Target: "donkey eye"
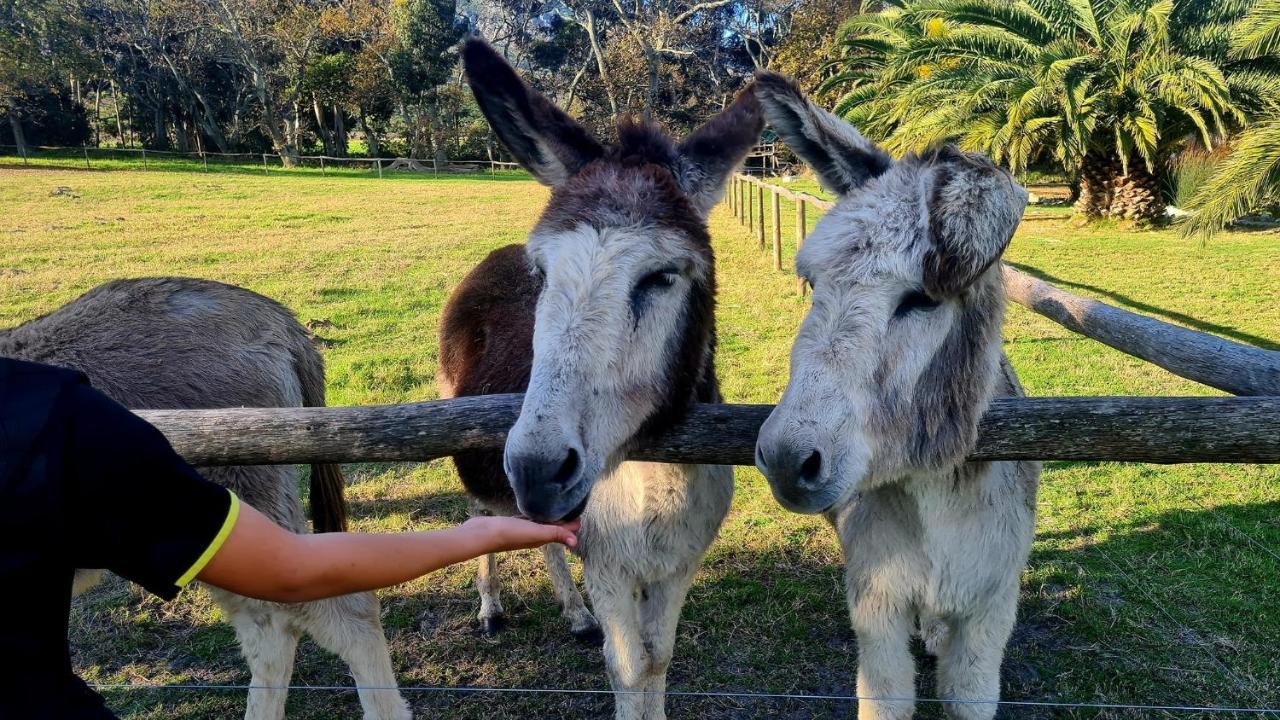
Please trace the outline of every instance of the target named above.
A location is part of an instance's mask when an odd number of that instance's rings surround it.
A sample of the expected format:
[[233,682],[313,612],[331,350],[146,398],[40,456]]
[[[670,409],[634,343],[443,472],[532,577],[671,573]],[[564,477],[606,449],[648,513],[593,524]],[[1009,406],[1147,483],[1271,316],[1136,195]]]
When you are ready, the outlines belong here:
[[675,282],[678,273],[677,269],[669,268],[650,273],[641,278],[633,290],[633,295],[646,293],[653,290],[667,288],[671,287]]
[[674,268],[666,268],[646,275],[639,280],[631,292],[630,300],[633,316],[637,325],[647,306],[649,300],[654,294],[671,287],[675,282],[679,272]]
[[938,307],[940,303],[922,292],[918,291],[911,291],[902,296],[893,314],[894,318],[900,318],[916,311],[928,311]]

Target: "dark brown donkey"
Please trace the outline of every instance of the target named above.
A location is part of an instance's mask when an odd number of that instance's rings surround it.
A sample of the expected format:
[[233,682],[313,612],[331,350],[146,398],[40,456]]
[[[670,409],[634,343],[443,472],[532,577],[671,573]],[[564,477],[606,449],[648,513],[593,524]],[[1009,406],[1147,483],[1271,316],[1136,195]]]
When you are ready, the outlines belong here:
[[[723,193],[724,183],[758,138],[763,124],[759,104],[749,90],[678,145],[653,124],[624,120],[618,123],[618,143],[606,146],[534,91],[484,42],[472,39],[463,49],[465,68],[477,101],[498,136],[523,167],[554,190],[526,245],[497,249],[464,280],[445,308],[441,332],[441,392],[447,396],[526,391],[521,417],[508,436],[505,453],[479,453],[457,457],[458,470],[479,511],[523,514],[542,522],[583,515],[579,547],[589,594],[603,630],[605,655],[619,718],[659,720],[679,614],[696,569],[729,508],[733,477],[730,467],[624,462],[627,451],[647,434],[664,428],[695,402],[719,402],[714,365],[714,261],[705,217]],[[596,627],[572,584],[561,549],[546,553],[557,593],[575,631],[590,632]],[[498,612],[491,557],[481,564],[482,619],[491,622]]]

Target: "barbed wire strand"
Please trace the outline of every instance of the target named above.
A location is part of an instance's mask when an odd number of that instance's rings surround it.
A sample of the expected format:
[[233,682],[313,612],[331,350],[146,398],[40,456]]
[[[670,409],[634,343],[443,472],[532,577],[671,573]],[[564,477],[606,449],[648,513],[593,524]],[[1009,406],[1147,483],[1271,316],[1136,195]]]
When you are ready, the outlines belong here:
[[[666,691],[665,696],[695,698],[740,698],[754,700],[790,700],[836,702],[872,701],[877,702],[910,702],[934,704],[999,705],[1022,707],[1068,708],[1111,710],[1130,710],[1237,714],[1252,713],[1280,713],[1280,708],[1219,706],[1161,705],[1119,703],[1034,701],[1026,700],[947,700],[936,698],[868,697],[853,695],[804,694],[714,691]],[[223,691],[274,690],[326,691],[391,690],[407,692],[462,693],[611,695],[618,694],[657,694],[653,691],[627,690],[500,687],[454,686],[351,686],[317,685],[262,686],[243,684],[120,684],[100,683],[89,685],[96,690],[200,690]]]

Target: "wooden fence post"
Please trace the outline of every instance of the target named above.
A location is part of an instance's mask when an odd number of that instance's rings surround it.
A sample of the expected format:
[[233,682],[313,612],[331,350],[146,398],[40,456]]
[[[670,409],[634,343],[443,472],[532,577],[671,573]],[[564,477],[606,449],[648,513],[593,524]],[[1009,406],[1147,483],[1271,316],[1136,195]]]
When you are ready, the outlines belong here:
[[383,176],[382,165],[381,160],[379,157],[376,161],[378,176],[381,179]]
[[[806,205],[805,200],[801,197],[797,197],[796,202],[796,235],[797,253],[803,245],[807,233],[806,210]],[[798,281],[798,292],[802,297],[806,295],[807,289],[806,281],[801,277]]]
[[757,189],[754,183],[747,181],[747,224],[750,230],[754,230],[755,224],[755,205],[756,207],[755,194]]
[[771,195],[772,235],[772,246],[775,269],[782,270],[781,245],[780,204],[779,192],[775,189]]
[[326,174],[325,169],[324,156],[320,156],[319,159],[320,168],[322,171],[322,175]]
[[144,166],[144,170],[148,169],[147,168],[147,164],[146,149],[145,146],[142,150],[142,158]]
[[745,195],[747,191],[746,182],[739,178],[738,193],[738,198],[737,202],[738,208],[738,217],[740,221],[740,225],[744,225],[746,220]]
[[205,151],[201,150],[200,154],[202,159],[203,167],[203,171],[207,173],[208,172],[207,155]]
[[262,159],[264,171],[264,174],[269,174],[267,162],[267,153],[262,153]]
[[756,234],[759,247],[763,249],[765,240],[764,221],[765,223],[764,200],[765,185],[761,183],[757,197],[757,207],[759,218],[759,223],[756,229]]
[[731,213],[736,214],[736,202],[737,180],[736,175],[730,178],[730,189],[728,195],[728,203]]
[[90,169],[90,162],[89,155],[87,149],[87,145],[82,145],[83,152],[85,161],[86,169]]

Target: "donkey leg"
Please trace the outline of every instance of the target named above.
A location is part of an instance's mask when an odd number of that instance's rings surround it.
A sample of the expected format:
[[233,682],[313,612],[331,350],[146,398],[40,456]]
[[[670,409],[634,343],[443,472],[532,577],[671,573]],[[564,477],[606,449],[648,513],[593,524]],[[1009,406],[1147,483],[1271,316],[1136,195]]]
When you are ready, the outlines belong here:
[[944,704],[947,715],[958,720],[990,720],[997,711],[1000,694],[1000,668],[1005,647],[1014,626],[1017,596],[1016,590],[1005,597],[996,598],[976,616],[953,621],[949,639],[937,661],[938,694],[941,699],[963,701]]
[[640,603],[640,591],[635,579],[620,573],[593,572],[593,566],[587,565],[588,590],[604,635],[603,647],[608,674],[614,693],[616,720],[644,720],[644,691],[648,675],[649,657],[641,630]]
[[681,574],[646,586],[641,596],[641,618],[644,641],[650,652],[650,662],[646,688],[644,719],[649,720],[665,720],[665,701],[666,677],[673,655],[678,622],[694,573]]
[[564,546],[556,543],[543,546],[542,551],[556,597],[561,604],[563,616],[569,621],[571,634],[582,643],[598,647],[603,641],[603,634],[595,618],[586,607],[583,597],[576,587],[568,565]]
[[480,596],[481,604],[478,616],[483,633],[487,636],[491,637],[496,635],[505,623],[504,611],[500,599],[500,588],[497,573],[498,566],[497,555],[491,553],[478,558],[477,579],[477,586]]
[[280,720],[284,718],[287,690],[293,671],[294,659],[299,633],[292,623],[289,612],[278,606],[212,589],[215,600],[224,610],[237,635],[242,653],[251,672],[251,677],[245,716],[245,720]]
[[297,605],[300,623],[318,644],[340,656],[350,669],[358,690],[365,720],[411,720],[412,714],[396,687],[397,683],[381,623],[378,599],[373,592],[365,592]]
[[[479,611],[477,616],[483,633],[489,637],[495,636],[506,622],[500,598],[500,587],[497,575],[498,562],[496,554],[487,554],[477,559],[477,578],[476,583],[481,602]],[[493,516],[492,512],[472,496],[469,500],[469,509],[471,517],[484,516]]]
[[915,665],[909,647],[914,617],[884,600],[864,600],[851,604],[851,614],[858,647],[857,690],[859,699],[858,720],[904,720],[913,716],[915,693],[914,683]]

